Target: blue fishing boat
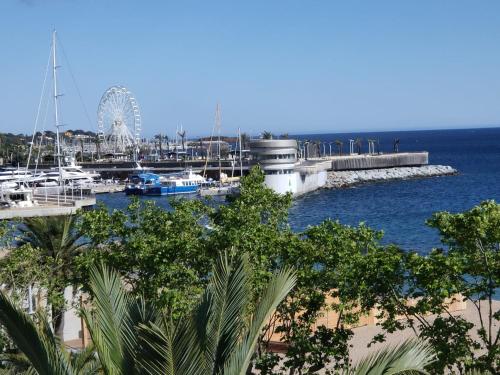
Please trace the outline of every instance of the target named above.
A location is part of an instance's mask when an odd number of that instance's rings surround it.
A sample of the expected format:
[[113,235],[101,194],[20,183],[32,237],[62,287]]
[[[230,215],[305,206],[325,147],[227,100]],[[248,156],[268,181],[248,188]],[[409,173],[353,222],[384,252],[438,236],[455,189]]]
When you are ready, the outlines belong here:
[[196,193],[200,185],[205,182],[205,179],[201,176],[192,172],[190,169],[182,172],[165,175],[160,175],[152,173],[141,173],[130,176],[130,184],[126,187],[125,192],[128,195],[135,195],[158,196]]

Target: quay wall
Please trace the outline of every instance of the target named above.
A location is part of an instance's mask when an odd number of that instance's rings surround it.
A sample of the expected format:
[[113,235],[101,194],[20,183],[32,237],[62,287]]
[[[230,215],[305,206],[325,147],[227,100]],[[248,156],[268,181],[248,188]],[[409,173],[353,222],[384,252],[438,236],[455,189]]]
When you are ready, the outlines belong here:
[[427,165],[428,163],[428,152],[413,152],[409,153],[385,154],[350,155],[330,157],[331,163],[330,169],[334,171],[359,170],[391,168],[396,167],[409,167]]
[[297,182],[297,189],[294,196],[297,196],[311,192],[323,187],[324,187],[327,181],[327,170],[320,170],[315,173],[309,174],[302,174],[298,173],[297,176],[298,181]]
[[326,170],[317,171],[313,173],[301,173],[297,171],[291,174],[273,175],[265,175],[265,184],[279,194],[284,194],[290,192],[294,196],[299,196],[303,194],[317,190],[319,188],[326,186],[328,178],[328,172]]

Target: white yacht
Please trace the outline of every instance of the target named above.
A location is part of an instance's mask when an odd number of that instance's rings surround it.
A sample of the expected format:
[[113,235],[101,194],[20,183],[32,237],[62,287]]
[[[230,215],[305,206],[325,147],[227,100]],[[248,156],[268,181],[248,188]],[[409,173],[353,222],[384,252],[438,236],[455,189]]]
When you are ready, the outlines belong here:
[[26,207],[32,207],[38,204],[33,198],[33,193],[32,189],[28,188],[22,184],[17,185],[19,186],[13,187],[7,187],[3,185],[0,186],[0,207],[17,207],[21,208]]
[[101,181],[101,177],[100,173],[84,171],[82,167],[75,164],[74,160],[71,160],[70,164],[66,166],[62,166],[60,172],[58,168],[53,168],[47,172],[42,172],[29,180],[36,185],[41,186],[57,186],[61,180],[66,185],[91,185]]
[[28,176],[31,176],[31,173],[23,169],[10,167],[5,167],[0,169],[0,183],[8,181],[13,181],[21,179],[23,179]]

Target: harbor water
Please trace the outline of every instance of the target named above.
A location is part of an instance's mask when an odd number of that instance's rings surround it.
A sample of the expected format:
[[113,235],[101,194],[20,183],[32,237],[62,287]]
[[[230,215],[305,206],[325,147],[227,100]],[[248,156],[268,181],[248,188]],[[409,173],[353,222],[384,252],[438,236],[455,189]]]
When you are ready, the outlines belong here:
[[[493,199],[500,203],[500,128],[484,129],[448,130],[367,133],[357,134],[327,134],[300,136],[299,138],[315,141],[332,142],[338,139],[344,142],[344,153],[349,147],[349,139],[361,137],[365,140],[363,144],[363,152],[367,151],[366,139],[379,140],[380,152],[392,152],[394,139],[399,139],[399,151],[429,151],[430,164],[450,165],[459,171],[459,175],[372,183],[340,189],[319,190],[294,200],[289,217],[292,228],[298,231],[305,229],[309,225],[315,225],[328,218],[337,219],[343,224],[357,225],[360,221],[375,229],[384,231],[384,243],[395,243],[408,250],[414,250],[425,253],[434,247],[440,246],[438,233],[425,225],[425,221],[438,211],[460,212],[468,209],[486,199]],[[109,207],[121,209],[126,206],[129,200],[124,194],[100,194],[97,199]],[[150,197],[160,205],[168,208],[168,200],[164,197]],[[330,152],[328,144],[325,151]]]

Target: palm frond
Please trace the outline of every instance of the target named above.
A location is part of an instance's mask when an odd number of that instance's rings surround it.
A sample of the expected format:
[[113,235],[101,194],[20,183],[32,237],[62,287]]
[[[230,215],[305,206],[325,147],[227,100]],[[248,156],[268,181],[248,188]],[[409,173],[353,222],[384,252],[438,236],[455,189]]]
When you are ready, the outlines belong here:
[[365,358],[358,363],[349,374],[356,375],[384,375],[407,374],[427,374],[425,368],[430,364],[435,361],[435,355],[430,345],[424,342],[414,339],[410,339],[397,346],[387,347]]
[[86,375],[97,374],[100,372],[101,366],[98,356],[96,354],[95,348],[93,343],[82,350],[72,353],[70,357],[72,367],[77,374],[82,375]]
[[19,349],[26,357],[38,374],[43,375],[65,375],[73,373],[69,364],[66,360],[61,348],[52,333],[45,318],[42,315],[41,326],[40,330],[36,325],[32,318],[12,302],[9,297],[0,291],[0,322],[5,328],[10,337]]
[[18,245],[27,244],[31,244],[33,247],[43,249],[47,255],[53,257],[73,255],[87,244],[82,238],[81,234],[76,229],[76,220],[74,216],[70,215],[64,216],[42,217],[26,218],[18,228],[20,235],[18,241]]
[[129,298],[122,285],[121,280],[118,274],[109,270],[104,264],[99,267],[93,267],[90,271],[90,288],[93,299],[93,310],[83,309],[82,313],[90,333],[91,337],[99,356],[104,372],[108,374],[118,374],[125,373],[132,368],[132,357],[126,342],[126,336],[129,332],[126,326],[129,321],[128,310]]
[[222,373],[228,375],[245,374],[251,362],[259,336],[264,326],[268,321],[271,315],[276,308],[286,297],[296,284],[296,277],[295,272],[290,269],[286,268],[274,274],[270,280],[261,300],[259,301],[257,310],[253,316],[249,327],[246,334],[234,350],[231,356],[225,365]]
[[27,357],[22,353],[16,352],[14,353],[4,353],[0,354],[0,361],[5,368],[6,373],[22,373],[28,371],[29,368],[32,368],[31,364]]
[[[244,319],[245,311],[249,303],[250,294],[248,256],[246,255],[236,257],[230,262],[227,254],[222,254],[215,266],[214,271],[207,288],[207,298],[210,303],[209,312],[209,319],[205,320],[207,344],[205,351],[207,358],[207,362],[213,366],[210,372],[214,374],[218,373],[237,345],[245,323]],[[204,312],[206,308],[203,302],[200,306]]]
[[201,375],[207,373],[207,367],[201,352],[198,337],[190,319],[179,321],[176,325],[170,318],[166,318],[161,327],[155,324],[143,325],[139,326],[140,345],[141,349],[139,353],[140,360],[139,361],[141,367],[145,373],[152,375],[160,374],[165,375],[173,375],[177,374],[190,375]]

